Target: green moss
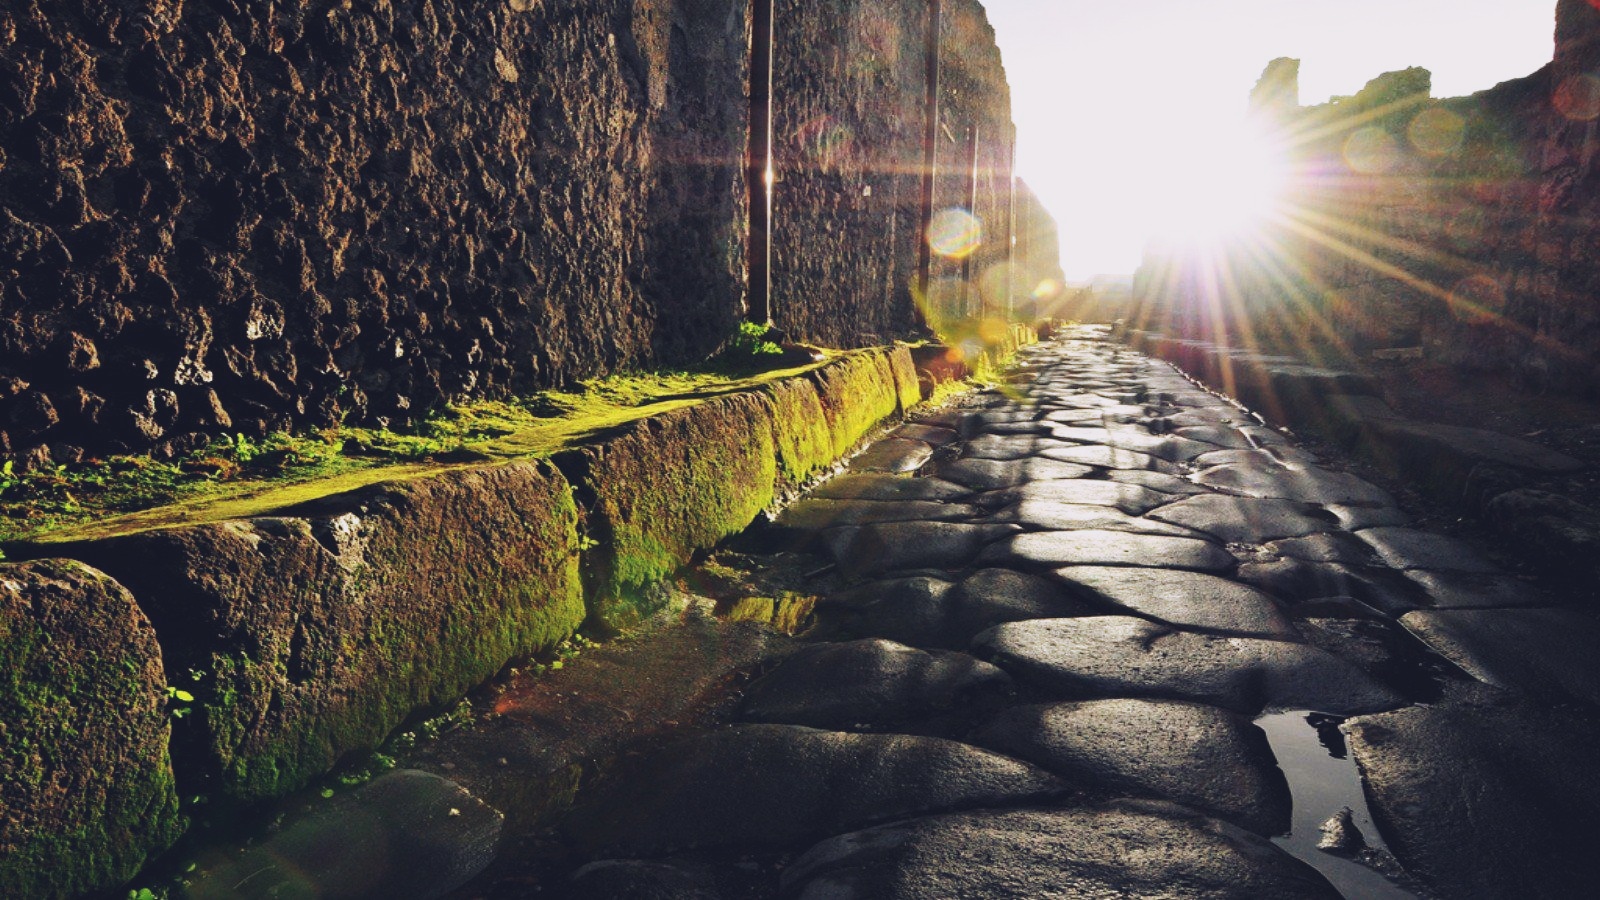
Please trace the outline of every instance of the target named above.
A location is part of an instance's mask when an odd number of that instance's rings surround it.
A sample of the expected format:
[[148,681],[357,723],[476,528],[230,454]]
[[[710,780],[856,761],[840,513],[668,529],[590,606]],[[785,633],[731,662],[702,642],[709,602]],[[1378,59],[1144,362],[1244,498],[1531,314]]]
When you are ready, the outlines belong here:
[[594,440],[638,420],[804,374],[822,364],[756,372],[728,370],[622,375],[588,381],[574,391],[547,391],[510,401],[477,401],[448,407],[403,432],[348,427],[295,436],[278,434],[258,443],[233,436],[182,459],[166,463],[145,457],[119,458],[0,479],[0,543],[59,543],[135,533],[160,527],[252,517],[369,485],[418,478],[495,461],[548,456]]
[[794,379],[767,387],[774,404],[774,436],[779,476],[786,485],[799,485],[834,461],[832,430],[815,386],[808,380]]
[[[172,844],[183,828],[166,747],[167,724],[153,637],[128,636],[132,601],[106,580],[76,564],[50,561],[0,568],[0,703],[0,864],[0,897],[70,896],[114,887],[132,877],[148,857]],[[58,608],[55,604],[80,604],[82,608]]]
[[894,380],[887,360],[881,352],[870,351],[836,360],[812,374],[830,429],[832,458],[836,459],[844,455],[883,420],[895,414],[898,408],[898,399]]
[[777,471],[773,405],[767,396],[748,392],[654,418],[628,434],[558,460],[581,490],[593,499],[589,511],[590,534],[600,542],[590,553],[590,582],[596,617],[614,627],[623,626],[650,610],[646,590],[688,562],[695,554],[744,529],[774,500]]

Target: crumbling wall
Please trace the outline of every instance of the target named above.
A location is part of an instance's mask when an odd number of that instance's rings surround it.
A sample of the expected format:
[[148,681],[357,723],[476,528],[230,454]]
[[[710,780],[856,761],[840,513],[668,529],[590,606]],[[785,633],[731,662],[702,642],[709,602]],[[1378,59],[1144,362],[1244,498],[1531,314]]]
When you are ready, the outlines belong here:
[[[1430,358],[1465,369],[1502,372],[1535,387],[1591,393],[1600,380],[1600,241],[1591,225],[1600,209],[1600,182],[1593,171],[1600,92],[1600,12],[1586,0],[1565,0],[1559,5],[1555,62],[1531,75],[1461,99],[1429,99],[1424,69],[1383,75],[1354,97],[1315,107],[1268,110],[1290,152],[1294,173],[1285,218],[1267,227],[1252,248],[1207,257],[1164,246],[1148,256],[1140,277],[1141,319],[1183,336],[1238,342],[1246,336],[1269,347],[1355,355],[1382,348],[1422,346]],[[1283,68],[1276,62],[1263,78],[1263,96],[1284,97]]]
[[[33,466],[139,450],[179,456],[222,434],[406,421],[458,398],[501,397],[627,369],[694,364],[715,351],[746,312],[749,5],[745,0],[313,0],[297,3],[226,0],[20,0],[0,8],[0,457]],[[778,1],[777,321],[803,340],[855,347],[909,334],[920,322],[911,294],[920,224],[918,182],[927,5],[919,0]],[[996,235],[1005,219],[995,184],[1009,183],[1009,99],[992,33],[976,0],[947,0],[944,26],[950,127],[985,122],[983,215]]]

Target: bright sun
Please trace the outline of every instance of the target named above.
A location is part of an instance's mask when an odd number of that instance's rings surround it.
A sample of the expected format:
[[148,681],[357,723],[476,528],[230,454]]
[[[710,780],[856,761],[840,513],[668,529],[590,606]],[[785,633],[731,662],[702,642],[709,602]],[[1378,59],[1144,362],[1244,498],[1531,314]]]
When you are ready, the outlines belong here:
[[1244,123],[1197,136],[1193,142],[1176,153],[1171,165],[1155,180],[1152,212],[1166,238],[1206,244],[1218,243],[1248,234],[1275,214],[1288,178],[1282,152],[1267,135]]

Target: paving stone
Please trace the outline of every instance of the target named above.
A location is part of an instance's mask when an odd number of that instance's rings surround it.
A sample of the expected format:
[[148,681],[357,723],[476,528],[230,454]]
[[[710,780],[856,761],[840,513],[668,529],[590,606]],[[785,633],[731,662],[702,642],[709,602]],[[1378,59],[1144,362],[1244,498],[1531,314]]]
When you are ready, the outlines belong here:
[[1090,808],[984,811],[918,819],[832,838],[811,848],[785,869],[782,886],[785,897],[838,900],[919,900],[957,897],[978,900],[1032,900],[1036,898],[1182,898],[1189,900],[1246,900],[1250,898],[1337,900],[1339,894],[1314,870],[1248,831],[1157,801],[1119,800]]
[[1215,450],[1196,457],[1192,462],[1195,467],[1203,469],[1226,465],[1260,466],[1272,470],[1316,465],[1321,461],[1315,454],[1297,447],[1276,445],[1268,448]]
[[1400,573],[1384,567],[1314,562],[1287,557],[1271,562],[1247,563],[1239,567],[1236,577],[1241,581],[1261,589],[1285,602],[1291,612],[1299,602],[1334,596],[1351,596],[1391,616],[1398,616],[1426,605],[1427,596],[1417,584]]
[[1371,808],[1391,850],[1408,869],[1433,887],[1440,896],[1492,900],[1500,898],[1541,898],[1547,900],[1592,896],[1599,871],[1594,850],[1600,843],[1600,779],[1595,764],[1595,748],[1600,745],[1600,719],[1572,711],[1505,705],[1415,707],[1353,720],[1344,726],[1353,755],[1362,772]]
[[1235,425],[1254,421],[1245,411],[1229,406],[1207,406],[1196,408],[1187,408],[1182,411],[1164,417],[1172,429],[1221,425]]
[[1104,474],[1112,482],[1137,485],[1164,493],[1182,496],[1190,496],[1209,493],[1209,490],[1177,476],[1154,471],[1119,469],[1113,469]]
[[1026,503],[1063,503],[1113,508],[1130,515],[1140,515],[1173,501],[1175,497],[1139,486],[1107,481],[1083,480],[1058,480],[1032,483],[1004,490],[980,499],[987,505],[998,504],[1004,506]]
[[1188,632],[1136,618],[1113,616],[1006,623],[976,637],[973,647],[978,655],[991,660],[1020,680],[1035,684],[1062,699],[1094,699],[1108,697],[1164,698],[1210,704],[1250,714],[1269,709],[1310,709],[1340,715],[1387,710],[1403,705],[1405,700],[1352,665],[1324,651],[1301,644]]
[[1013,692],[1011,680],[1003,671],[966,654],[943,650],[926,651],[883,640],[867,640],[813,645],[795,653],[746,689],[741,715],[746,721],[798,725],[841,731],[884,728],[961,713],[962,718],[979,716],[984,709],[993,709]]
[[962,581],[950,595],[949,604],[951,619],[948,628],[959,636],[959,644],[964,647],[975,635],[997,624],[1040,618],[1063,618],[1100,614],[1094,607],[1081,601],[1058,583],[1046,578],[1010,570],[990,568],[978,570]]
[[953,428],[930,424],[923,422],[911,422],[901,426],[893,431],[890,436],[894,438],[901,438],[920,441],[936,447],[943,446],[958,440],[958,432]]
[[1096,602],[1177,627],[1281,640],[1298,640],[1297,631],[1272,597],[1251,587],[1211,575],[1186,571],[1127,567],[1073,566],[1055,570],[1052,576],[1077,593]]
[[835,527],[876,523],[924,521],[958,521],[977,517],[982,513],[976,506],[930,501],[885,501],[804,499],[786,508],[775,521],[778,526],[801,531],[815,531]]
[[783,849],[878,822],[974,806],[1016,805],[1061,795],[1065,785],[1036,767],[967,745],[931,737],[830,732],[785,725],[743,725],[686,738],[622,765],[584,794],[560,830],[582,850],[645,856],[697,849]]
[[1372,566],[1380,561],[1370,545],[1347,533],[1340,531],[1271,541],[1263,548],[1274,555],[1312,562],[1328,562],[1359,566]]
[[969,488],[935,478],[915,478],[898,475],[872,473],[850,474],[839,475],[807,493],[810,498],[833,500],[918,501],[958,501],[970,496],[974,492]]
[[186,896],[245,898],[308,897],[368,898],[375,900],[398,897],[440,897],[468,882],[494,860],[505,817],[450,780],[418,770],[398,770],[329,800],[294,818],[256,847],[203,854],[189,875]]
[[1081,409],[1099,410],[1108,407],[1114,407],[1120,405],[1118,400],[1091,393],[1052,393],[1052,401],[1062,406]]
[[1356,536],[1371,546],[1383,561],[1394,568],[1490,573],[1500,572],[1500,568],[1485,559],[1471,546],[1461,541],[1438,534],[1402,527],[1378,527],[1357,531]]
[[1221,540],[1234,543],[1259,544],[1278,538],[1296,537],[1328,531],[1336,526],[1334,517],[1317,507],[1293,501],[1236,497],[1207,493],[1170,504],[1150,513],[1150,517],[1211,535]]
[[1352,531],[1368,528],[1409,524],[1412,520],[1410,516],[1392,504],[1323,504],[1324,508],[1335,515],[1344,529]]
[[1015,533],[1018,527],[1005,525],[974,525],[940,522],[902,522],[833,529],[824,534],[823,540],[840,569],[850,577],[870,576],[895,571],[922,569],[959,569],[970,563],[985,545]]
[[1089,466],[1048,459],[1033,459],[1006,461],[963,458],[938,465],[936,474],[941,478],[979,490],[996,490],[1036,481],[1072,479],[1081,478],[1094,472]]
[[1481,681],[1507,690],[1518,691],[1550,703],[1573,699],[1600,707],[1600,667],[1595,664],[1596,648],[1600,648],[1600,623],[1590,616],[1564,609],[1421,610],[1403,616],[1400,623],[1429,647]]
[[1240,426],[1239,431],[1251,440],[1254,445],[1265,447],[1279,447],[1287,444],[1288,440],[1283,434],[1268,426],[1251,424]]
[[1166,535],[1195,538],[1201,536],[1192,530],[1163,522],[1129,515],[1111,507],[1040,500],[1025,501],[997,516],[1000,521],[1013,522],[1029,529],[1058,530],[1079,530],[1092,529]]
[[1214,450],[1213,446],[1179,437],[1153,435],[1141,427],[1125,425],[1105,428],[1094,428],[1063,426],[1052,428],[1049,434],[1057,439],[1144,453],[1171,462],[1184,462]]
[[907,473],[915,471],[928,462],[933,456],[933,446],[922,441],[891,437],[877,442],[850,460],[847,468],[852,472],[870,472]]
[[912,646],[928,648],[965,648],[973,633],[962,633],[956,625],[955,605],[951,593],[955,585],[948,581],[920,576],[908,578],[879,580],[827,595],[818,608],[818,616],[832,629],[854,637],[878,637]]
[[1052,447],[1040,451],[1039,456],[1045,459],[1109,469],[1134,470],[1146,470],[1169,474],[1175,473],[1178,469],[1174,464],[1145,453],[1093,445],[1083,445],[1074,447]]
[[1421,587],[1427,598],[1427,605],[1439,609],[1497,608],[1514,607],[1543,607],[1551,604],[1550,598],[1526,581],[1507,575],[1449,571],[1408,570],[1405,576]]
[[1221,425],[1202,425],[1176,428],[1172,433],[1177,436],[1189,440],[1197,441],[1226,449],[1250,449],[1254,446],[1241,430]]
[[623,897],[632,900],[723,900],[715,875],[703,868],[656,861],[632,860],[600,860],[583,866],[574,872],[559,895],[567,900],[616,900]]
[[1248,496],[1295,500],[1326,505],[1355,503],[1394,506],[1394,501],[1385,491],[1353,475],[1316,468],[1289,469],[1247,464],[1231,464],[1207,469],[1194,478],[1198,483],[1224,491]]
[[1221,572],[1230,571],[1236,562],[1233,556],[1217,545],[1203,540],[1096,530],[1067,532],[1045,532],[1016,535],[986,549],[980,559],[985,563],[1001,565],[1014,564],[1031,568],[1052,568],[1075,565],[1139,566]]
[[1039,447],[1040,441],[1039,437],[1026,435],[1004,436],[987,434],[972,438],[961,447],[963,458],[1000,460],[1004,461],[1025,459],[1033,455]]
[[1018,707],[1002,712],[972,735],[971,742],[1034,763],[1076,785],[1173,801],[1264,835],[1286,833],[1290,826],[1291,800],[1288,784],[1277,765],[1265,734],[1241,715],[1210,706],[1170,701],[1115,699]]

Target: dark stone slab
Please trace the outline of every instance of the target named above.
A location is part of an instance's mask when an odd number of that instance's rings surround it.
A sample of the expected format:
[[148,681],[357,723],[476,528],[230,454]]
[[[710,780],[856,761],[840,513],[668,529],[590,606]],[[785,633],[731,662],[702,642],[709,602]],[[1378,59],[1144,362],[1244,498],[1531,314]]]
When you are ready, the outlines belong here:
[[1040,451],[1041,458],[1063,462],[1110,469],[1139,470],[1153,471],[1169,474],[1177,471],[1177,467],[1172,463],[1146,453],[1095,445],[1083,445],[1074,447],[1053,447]]
[[1209,493],[1207,489],[1177,476],[1154,471],[1122,469],[1115,469],[1106,473],[1107,479],[1119,483],[1137,485],[1164,493],[1182,496],[1189,496]]
[[1361,769],[1374,818],[1396,857],[1442,896],[1489,900],[1512,897],[1558,900],[1592,895],[1600,871],[1593,848],[1600,845],[1600,780],[1595,771],[1595,748],[1600,745],[1600,719],[1570,711],[1513,705],[1451,705],[1408,709],[1355,719],[1344,726],[1354,756]]
[[1344,529],[1351,531],[1374,527],[1406,525],[1413,521],[1409,515],[1391,504],[1356,504],[1332,503],[1322,506],[1335,515]]
[[1346,532],[1331,532],[1272,541],[1266,544],[1264,549],[1274,555],[1311,562],[1329,562],[1357,566],[1370,566],[1378,563],[1379,559],[1371,546]]
[[963,634],[955,625],[955,604],[950,595],[954,585],[947,581],[921,576],[870,582],[826,596],[817,610],[829,626],[847,635],[858,637],[877,637],[917,647],[965,648],[972,633]]
[[1247,436],[1238,429],[1220,425],[1199,425],[1195,426],[1176,428],[1172,433],[1177,436],[1188,440],[1197,441],[1225,449],[1249,449],[1254,446]]
[[826,482],[809,492],[809,496],[816,499],[844,500],[913,501],[958,501],[971,495],[972,489],[935,478],[914,478],[896,475],[895,474],[842,474]]
[[189,879],[188,895],[198,897],[275,898],[287,896],[352,898],[356,900],[386,900],[393,897],[438,898],[459,887],[485,869],[494,858],[505,817],[450,780],[417,770],[398,770],[329,801],[289,823],[254,848],[203,858]]
[[1575,700],[1600,707],[1600,666],[1595,663],[1600,641],[1600,625],[1590,616],[1564,609],[1457,609],[1416,611],[1403,616],[1400,623],[1424,643],[1474,677],[1489,684],[1551,702]]
[[1394,501],[1385,491],[1353,475],[1316,468],[1289,469],[1247,464],[1230,464],[1207,469],[1195,477],[1198,483],[1227,492],[1247,496],[1293,500],[1326,505],[1355,503],[1394,506]]
[[1427,597],[1419,585],[1403,575],[1385,567],[1314,562],[1286,557],[1273,562],[1247,563],[1239,567],[1236,577],[1241,581],[1259,588],[1285,602],[1291,611],[1300,602],[1335,596],[1351,596],[1391,616],[1398,616],[1427,604]]
[[1507,575],[1452,571],[1431,571],[1416,569],[1407,571],[1405,575],[1422,589],[1428,598],[1427,605],[1440,609],[1496,608],[1518,607],[1541,607],[1550,605],[1552,600],[1529,582]]
[[1221,540],[1234,543],[1259,544],[1278,538],[1297,537],[1327,531],[1337,527],[1333,516],[1318,507],[1292,501],[1208,494],[1185,499],[1151,512],[1149,517],[1208,534]]
[[973,743],[1035,763],[1073,783],[1094,789],[1169,800],[1268,836],[1289,831],[1291,799],[1287,782],[1279,770],[1264,733],[1243,716],[1213,707],[1181,702],[1126,699],[1016,707],[1001,713],[971,736]]
[[1349,663],[1319,649],[1296,643],[1198,634],[1130,617],[1096,617],[1007,623],[976,637],[973,649],[1020,680],[1033,683],[1063,699],[1138,697],[1183,700],[1220,706],[1240,712],[1255,713],[1265,709],[1312,709],[1340,715],[1394,709],[1406,701]]
[[1184,898],[1188,900],[1338,900],[1339,895],[1317,872],[1254,834],[1174,805],[1152,801],[1120,800],[1098,806],[1071,809],[984,811],[918,819],[836,837],[812,847],[784,871],[783,896],[840,900],[918,900],[961,897],[988,900],[1033,900],[1037,898]]
[[978,508],[970,505],[932,501],[888,501],[804,499],[786,508],[775,521],[778,526],[799,531],[818,531],[826,528],[877,523],[923,521],[958,521],[977,517],[981,513]]
[[935,474],[940,478],[979,490],[996,490],[1020,485],[1028,482],[1061,479],[1076,479],[1091,474],[1093,470],[1088,466],[1046,459],[1033,459],[1004,461],[963,458],[939,464]]
[[982,498],[986,504],[1056,503],[1099,506],[1117,509],[1131,516],[1141,515],[1174,500],[1173,496],[1139,486],[1107,481],[1075,480],[1034,482]]
[[850,460],[847,467],[849,471],[861,473],[876,472],[899,474],[914,472],[930,460],[934,451],[931,445],[922,441],[892,437],[875,443]]
[[951,443],[959,438],[956,429],[920,422],[911,422],[903,425],[891,432],[891,437],[920,441],[938,447]]
[[1034,454],[1039,447],[1040,439],[1034,436],[1019,435],[1015,436],[982,435],[965,442],[961,448],[961,455],[966,458],[999,460],[1005,461],[1026,459]]
[[1042,577],[1004,569],[980,569],[960,583],[951,596],[952,627],[963,637],[963,643],[982,631],[1000,623],[1040,618],[1063,618],[1099,614],[1093,607],[1081,601],[1057,582]]
[[841,570],[851,577],[867,576],[896,571],[924,569],[948,570],[961,568],[972,562],[987,544],[1016,533],[1016,525],[972,525],[941,522],[876,523],[859,527],[834,529],[825,533],[823,539]]
[[602,860],[582,866],[572,874],[560,896],[568,900],[618,900],[625,897],[631,900],[723,900],[714,874],[700,867],[693,867],[664,862],[637,860]]
[[1233,556],[1216,544],[1195,539],[1094,530],[1068,532],[1045,532],[1016,535],[984,550],[982,562],[1001,565],[1012,564],[1030,568],[1050,568],[1079,565],[1136,566],[1220,572],[1232,571],[1236,561]]
[[1357,531],[1356,536],[1371,546],[1376,554],[1386,563],[1396,569],[1418,569],[1486,573],[1500,572],[1499,568],[1481,556],[1476,549],[1463,542],[1443,535],[1402,527],[1377,527]]
[[798,725],[843,731],[886,728],[938,717],[973,716],[1005,699],[1012,691],[1011,679],[997,668],[967,655],[945,650],[925,651],[883,640],[863,640],[810,646],[794,654],[749,687],[740,714],[746,721]]
[[1116,609],[1178,627],[1281,640],[1297,640],[1297,631],[1270,596],[1246,585],[1203,573],[1174,570],[1122,567],[1073,566],[1055,570],[1053,576],[1076,593]]
[[1066,788],[1059,780],[1030,765],[953,741],[903,735],[852,734],[778,725],[744,725],[686,738],[621,766],[580,798],[561,830],[583,851],[607,850],[634,855],[658,855],[680,849],[783,849],[878,822],[972,806],[1020,804],[1059,796]]
[[1127,515],[1114,507],[1040,500],[1028,500],[996,516],[997,520],[1013,522],[1031,530],[1067,531],[1092,529],[1197,538],[1202,536],[1192,530],[1152,519]]

